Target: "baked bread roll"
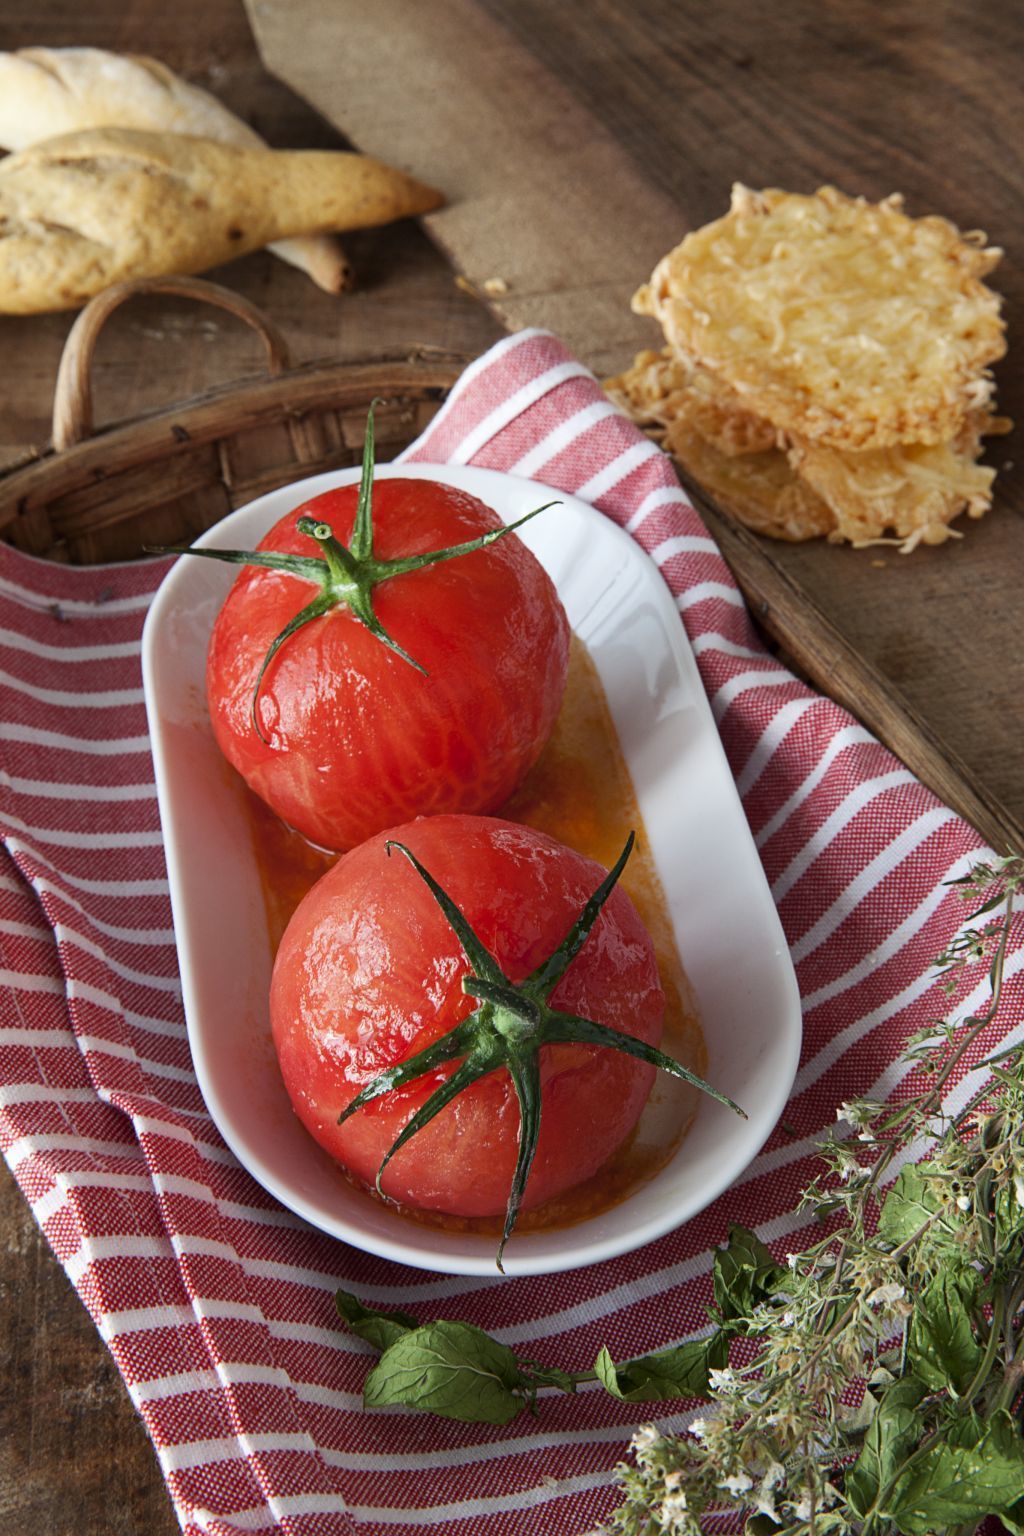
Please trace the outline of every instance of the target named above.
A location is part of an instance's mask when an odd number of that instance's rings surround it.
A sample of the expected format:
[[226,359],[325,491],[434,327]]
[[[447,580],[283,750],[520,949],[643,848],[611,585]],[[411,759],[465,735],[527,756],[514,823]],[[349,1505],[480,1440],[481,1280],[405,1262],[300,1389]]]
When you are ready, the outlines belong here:
[[443,201],[441,194],[373,158],[347,152],[244,149],[192,136],[100,129],[56,138],[0,160],[0,312],[24,314],[77,307],[104,288],[129,277],[196,273],[287,236],[375,226],[436,208]]
[[[188,134],[249,148],[267,147],[258,134],[209,93],[180,79],[162,63],[145,57],[119,55],[95,48],[32,49],[0,54],[0,148],[18,151],[56,136],[95,128],[112,127]],[[332,235],[300,237],[274,244],[275,254],[308,274],[325,292],[338,293],[352,285],[352,271],[340,241]]]

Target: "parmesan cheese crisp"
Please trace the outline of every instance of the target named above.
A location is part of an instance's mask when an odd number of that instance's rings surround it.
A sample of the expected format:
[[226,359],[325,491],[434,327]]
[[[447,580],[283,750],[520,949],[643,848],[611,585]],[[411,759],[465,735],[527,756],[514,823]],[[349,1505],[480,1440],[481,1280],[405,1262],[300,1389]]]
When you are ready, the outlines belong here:
[[730,214],[692,233],[659,263],[650,281],[635,295],[633,308],[660,320],[668,347],[639,355],[631,369],[606,385],[625,410],[660,438],[690,474],[757,531],[788,540],[821,536],[858,545],[897,541],[904,550],[958,536],[948,525],[963,511],[977,518],[990,506],[994,470],[976,464],[984,434],[1009,428],[993,414],[993,385],[987,369],[1006,350],[999,296],[982,281],[1001,257],[979,232],[963,235],[944,218],[908,218],[897,195],[874,205],[826,186],[812,196],[735,187]]

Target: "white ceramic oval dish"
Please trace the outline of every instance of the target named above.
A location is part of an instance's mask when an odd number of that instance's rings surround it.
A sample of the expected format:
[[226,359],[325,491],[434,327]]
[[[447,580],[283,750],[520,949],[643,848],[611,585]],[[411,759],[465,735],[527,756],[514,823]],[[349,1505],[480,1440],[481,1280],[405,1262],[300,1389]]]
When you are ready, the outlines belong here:
[[[514,1233],[503,1256],[508,1275],[543,1274],[597,1263],[650,1242],[700,1212],[741,1176],[770,1134],[786,1102],[795,1075],[801,1039],[800,997],[785,941],[678,611],[655,566],[630,537],[587,504],[544,485],[482,469],[419,465],[378,466],[377,476],[444,480],[484,499],[507,522],[549,499],[561,504],[526,525],[519,535],[549,572],[601,678],[674,924],[680,954],[696,995],[708,1050],[708,1079],[747,1109],[746,1122],[703,1096],[693,1127],[669,1164],[619,1204],[566,1229]],[[204,696],[205,655],[213,621],[236,572],[221,562],[181,559],[163,583],[148,614],[143,639],[143,671],[189,1039],[199,1085],[214,1122],[239,1160],[267,1191],[314,1226],[357,1247],[414,1267],[455,1274],[495,1276],[495,1238],[422,1227],[352,1187],[302,1128],[287,1099],[271,1043],[267,1005],[272,956],[244,786],[220,756],[209,725]],[[204,546],[251,548],[280,517],[315,494],[359,478],[354,469],[318,475],[265,495],[228,516],[197,542]]]

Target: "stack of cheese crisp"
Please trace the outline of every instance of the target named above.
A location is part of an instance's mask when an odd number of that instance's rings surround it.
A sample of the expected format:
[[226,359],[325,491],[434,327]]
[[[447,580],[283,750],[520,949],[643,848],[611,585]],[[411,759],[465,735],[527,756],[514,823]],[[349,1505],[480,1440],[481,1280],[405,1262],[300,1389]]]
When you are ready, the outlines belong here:
[[668,345],[639,355],[632,368],[606,385],[613,398],[660,439],[687,473],[751,528],[774,537],[796,541],[820,535],[859,546],[895,542],[905,551],[958,536],[949,524],[962,512],[979,518],[990,506],[994,470],[977,463],[983,435],[1009,427],[993,414],[993,385],[987,369],[1005,350],[999,298],[983,281],[1002,255],[977,231],[964,235],[942,217],[908,218],[897,195],[874,205],[824,186],[812,196],[735,187],[729,215],[694,232],[663,259],[634,299],[634,309],[660,320]]

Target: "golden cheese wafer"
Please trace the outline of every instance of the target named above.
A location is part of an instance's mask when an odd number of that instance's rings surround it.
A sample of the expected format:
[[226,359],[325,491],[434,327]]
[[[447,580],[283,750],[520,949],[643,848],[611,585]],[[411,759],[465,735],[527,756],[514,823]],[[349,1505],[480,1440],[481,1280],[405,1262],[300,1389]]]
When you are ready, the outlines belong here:
[[792,436],[839,448],[876,448],[901,443],[942,443],[954,437],[966,412],[986,407],[992,392],[985,368],[1005,351],[999,297],[980,280],[999,262],[1000,251],[986,248],[982,234],[963,235],[944,218],[907,218],[897,196],[874,205],[824,186],[813,196],[735,187],[730,214],[688,235],[660,264],[633,301],[635,309],[659,318],[672,349],[697,362],[739,395],[744,408]]

